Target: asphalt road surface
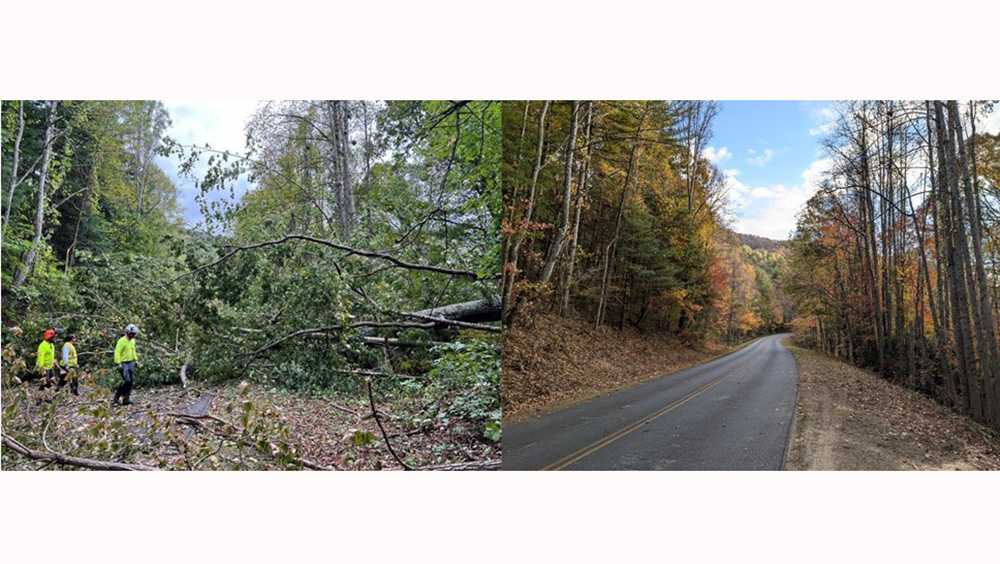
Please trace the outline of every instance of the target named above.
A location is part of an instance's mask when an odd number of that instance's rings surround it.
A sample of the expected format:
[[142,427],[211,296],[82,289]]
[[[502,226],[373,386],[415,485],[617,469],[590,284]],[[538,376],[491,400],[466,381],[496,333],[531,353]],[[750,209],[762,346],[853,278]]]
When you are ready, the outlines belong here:
[[798,374],[794,356],[780,343],[787,333],[762,338],[732,354],[534,419],[503,427],[503,470],[781,470],[795,403]]

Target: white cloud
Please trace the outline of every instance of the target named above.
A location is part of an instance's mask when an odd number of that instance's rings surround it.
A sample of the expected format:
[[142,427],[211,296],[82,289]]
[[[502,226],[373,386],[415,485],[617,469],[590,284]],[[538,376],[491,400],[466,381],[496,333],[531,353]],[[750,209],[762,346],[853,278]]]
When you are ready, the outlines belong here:
[[163,102],[171,116],[172,125],[166,134],[183,144],[196,144],[202,146],[207,143],[214,149],[242,152],[245,148],[245,126],[259,104],[258,100],[231,99],[225,100],[210,100],[164,100]]
[[[171,126],[165,134],[182,145],[196,145],[203,148],[207,143],[213,149],[240,154],[246,151],[246,140],[245,127],[261,101],[242,99],[220,99],[190,100],[176,99],[162,101],[171,116]],[[197,223],[202,217],[194,197],[200,193],[193,178],[177,175],[178,163],[175,158],[165,159],[161,157],[157,160],[165,172],[171,177],[178,189],[178,201],[184,218],[191,224]],[[203,157],[191,172],[195,178],[202,178],[207,169],[207,159]]]
[[977,133],[1000,134],[1000,106],[997,106],[991,113],[986,115],[984,119],[981,110],[977,110]]
[[704,151],[704,157],[710,162],[714,164],[719,164],[727,160],[732,157],[732,154],[728,148],[724,146],[718,149],[711,146],[707,146]]
[[750,204],[750,188],[737,178],[740,173],[738,169],[728,169],[723,172],[725,179],[725,183],[729,210],[739,210]]
[[802,174],[803,186],[809,193],[809,198],[818,190],[820,182],[833,165],[834,163],[832,158],[827,157],[818,159],[812,162]]
[[774,149],[766,148],[759,152],[753,149],[748,150],[749,157],[747,159],[747,163],[753,166],[763,167],[772,160],[775,154]]
[[815,126],[809,129],[809,134],[812,136],[825,135],[831,133],[836,125],[836,113],[831,106],[827,106],[820,109],[816,112],[817,120],[819,123]]
[[816,193],[823,176],[834,162],[828,158],[822,158],[811,163],[801,175],[801,183],[791,187],[780,184],[764,186],[748,186],[738,179],[739,171],[733,170],[725,171],[730,208],[737,215],[732,227],[737,231],[777,239],[788,239],[794,230],[797,215],[808,200]]

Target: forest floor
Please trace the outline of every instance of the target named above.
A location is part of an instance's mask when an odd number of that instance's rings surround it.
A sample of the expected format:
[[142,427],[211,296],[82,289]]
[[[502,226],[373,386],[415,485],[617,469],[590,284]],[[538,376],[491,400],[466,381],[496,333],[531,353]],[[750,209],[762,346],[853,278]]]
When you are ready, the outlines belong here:
[[595,330],[591,322],[548,314],[526,315],[519,320],[519,325],[505,332],[502,377],[504,423],[512,423],[548,413],[567,406],[699,364],[729,351],[730,347],[713,344],[694,346],[670,337],[642,333],[630,326],[622,330],[604,327]]
[[[297,456],[317,464],[343,470],[402,469],[386,448],[367,399],[303,394],[256,385],[212,385],[196,383],[188,387],[172,386],[142,388],[132,391],[133,405],[113,407],[111,418],[119,422],[141,447],[138,453],[123,462],[156,465],[156,460],[180,460],[175,448],[163,440],[161,431],[150,432],[151,419],[170,419],[170,413],[207,414],[238,422],[240,418],[240,407],[247,399],[259,410],[267,410],[275,414]],[[421,405],[417,399],[377,399],[381,421],[396,451],[410,466],[419,467],[501,459],[501,446],[483,441],[477,424],[454,419],[440,421],[434,417],[436,405]],[[25,428],[39,431],[52,408],[51,423],[46,424],[47,444],[62,453],[81,440],[83,434],[93,427],[91,411],[96,404],[107,405],[110,392],[98,386],[83,386],[79,397],[70,396],[65,390],[56,397],[51,390],[28,389],[31,399],[22,405],[31,406],[17,414]],[[197,469],[280,469],[255,452],[244,467],[244,452],[233,456],[219,464],[205,464]],[[12,453],[4,458],[4,469],[33,469],[41,464],[23,459]],[[202,427],[180,426],[187,435],[206,432]],[[5,411],[5,431],[11,428]]]
[[818,352],[796,347],[786,342],[798,361],[800,375],[796,412],[789,448],[786,454],[785,469],[793,470],[1000,470],[1000,436],[917,392],[892,383],[870,372],[850,365]]

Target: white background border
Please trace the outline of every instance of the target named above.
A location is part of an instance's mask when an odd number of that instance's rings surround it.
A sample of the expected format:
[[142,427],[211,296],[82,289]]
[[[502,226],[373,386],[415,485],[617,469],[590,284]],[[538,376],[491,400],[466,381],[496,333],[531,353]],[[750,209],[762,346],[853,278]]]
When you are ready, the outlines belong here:
[[[860,0],[654,3],[624,0],[553,2],[515,0],[486,2],[439,1],[343,4],[298,1],[230,3],[183,0],[146,6],[124,1],[9,3],[1,9],[0,96],[4,98],[156,98],[179,97],[312,98],[770,98],[789,99],[911,97],[1000,98],[997,8],[966,0],[944,2]],[[276,561],[632,562],[636,561],[807,562],[985,562],[997,559],[997,511],[1000,506],[1000,473],[508,473],[446,474],[184,473],[140,476],[66,472],[38,473],[0,473],[0,555],[6,562],[69,561],[131,562]]]

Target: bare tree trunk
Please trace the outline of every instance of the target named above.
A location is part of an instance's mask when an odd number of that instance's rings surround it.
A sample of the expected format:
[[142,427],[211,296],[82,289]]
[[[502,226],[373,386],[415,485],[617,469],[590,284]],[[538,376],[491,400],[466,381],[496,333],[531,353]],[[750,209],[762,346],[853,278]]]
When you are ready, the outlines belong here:
[[960,179],[961,169],[957,152],[959,132],[956,125],[960,118],[956,107],[953,112],[949,103],[948,114],[950,119],[948,128],[949,136],[950,193],[952,198],[954,219],[955,248],[959,251],[958,255],[963,281],[960,298],[964,308],[963,314],[965,318],[963,327],[966,332],[965,338],[968,349],[968,371],[964,373],[967,383],[967,404],[973,418],[979,421],[983,420],[982,389],[982,367],[977,365],[977,351],[978,341],[974,335],[973,329],[981,326],[981,314],[978,301],[974,298],[977,294],[969,250],[969,243],[966,229],[969,213],[963,203]]
[[[728,342],[735,345],[735,299],[736,281],[736,264],[735,257],[731,255],[730,258],[731,265],[730,288],[730,294],[728,318],[727,329]],[[735,253],[735,247],[731,252]]]
[[603,323],[606,308],[611,267],[615,257],[617,244],[620,237],[621,229],[627,197],[636,165],[642,128],[645,120],[645,115],[648,108],[644,107],[636,130],[631,149],[624,183],[617,213],[613,237],[604,250],[601,291],[595,321],[595,330]]
[[575,217],[569,263],[563,286],[563,293],[561,314],[565,315],[568,308],[574,273],[579,236],[580,222],[586,187],[589,177],[589,173],[591,150],[591,139],[593,104],[591,100],[587,105],[587,120],[585,134],[585,155],[577,191]]
[[[504,203],[504,223],[506,228],[510,226],[514,216],[516,203],[519,197],[519,186],[515,183],[511,184],[509,180],[505,180],[502,192]],[[513,242],[511,234],[507,233],[502,236],[502,287],[501,294],[502,298],[507,299],[507,289],[509,279],[507,265],[516,265],[516,261],[512,256]],[[511,169],[516,173],[520,168],[521,157],[531,103],[530,101],[525,101],[520,134],[515,155],[511,161]],[[504,147],[505,156],[510,151],[510,147]],[[504,175],[505,179],[509,177]]]
[[950,281],[949,287],[951,302],[953,328],[959,365],[959,378],[955,384],[961,384],[961,406],[964,412],[972,413],[972,397],[975,391],[968,388],[975,385],[972,373],[975,367],[975,360],[971,345],[971,332],[969,328],[969,310],[967,300],[967,289],[961,255],[961,247],[963,243],[960,237],[962,216],[959,199],[955,193],[957,186],[953,147],[950,135],[946,127],[943,105],[939,100],[934,102],[939,160],[939,188],[945,208],[943,209],[947,265]]
[[39,180],[39,185],[36,202],[35,232],[32,244],[27,254],[24,262],[18,270],[12,285],[15,289],[22,286],[33,269],[39,247],[41,243],[44,224],[45,198],[46,183],[51,155],[51,140],[54,135],[55,123],[57,113],[58,101],[50,101],[44,137],[44,147]]
[[9,223],[13,196],[18,183],[17,178],[19,170],[20,156],[20,149],[24,128],[24,100],[19,101],[18,128],[13,149],[12,164],[12,170],[9,189],[3,217],[3,233],[4,235]]
[[864,252],[863,256],[869,287],[869,294],[875,315],[874,323],[879,362],[879,372],[884,375],[886,370],[885,357],[885,347],[884,318],[881,294],[877,281],[879,279],[877,245],[874,223],[875,219],[874,206],[872,196],[872,185],[869,152],[869,144],[867,138],[867,116],[863,107],[861,119],[861,147],[862,181],[863,185],[860,195],[860,204],[863,213],[862,217],[864,233]]
[[363,152],[365,164],[365,173],[362,183],[366,185],[370,178],[371,170],[372,147],[371,144],[370,121],[368,101],[361,101],[363,116],[364,145]]
[[514,305],[512,301],[514,284],[516,280],[520,249],[525,237],[524,230],[533,218],[534,207],[538,176],[541,169],[543,157],[545,129],[545,120],[550,101],[544,101],[539,118],[539,125],[536,157],[529,189],[527,207],[522,221],[524,225],[518,227],[511,250],[510,262],[504,267],[504,288],[503,293],[504,319],[508,324],[510,313],[514,311]]
[[693,209],[695,181],[703,147],[709,136],[709,131],[712,121],[718,112],[718,107],[714,101],[693,101],[688,103],[686,130],[687,143],[687,165],[686,169],[687,183],[687,211],[692,213]]
[[[989,292],[989,281],[986,275],[982,249],[982,221],[980,214],[974,169],[970,174],[969,160],[957,102],[953,100],[948,102],[949,112],[958,139],[958,152],[969,219],[969,228],[972,236],[975,259],[975,278],[979,296],[972,296],[978,299],[978,306],[973,310],[977,317],[977,321],[980,359],[986,393],[984,399],[984,416],[987,422],[993,423],[995,418],[993,410],[992,393],[995,384],[1000,356],[997,350],[997,341],[994,329],[993,309]],[[970,149],[973,161],[973,170],[975,155]]]
[[79,237],[80,228],[86,212],[89,208],[90,200],[92,193],[95,179],[91,178],[88,182],[88,186],[82,201],[82,207],[78,209],[78,213],[77,220],[75,225],[73,238],[71,243],[67,248],[65,255],[64,271],[69,271],[72,264]]
[[329,116],[330,138],[332,142],[332,169],[333,193],[337,208],[338,226],[342,240],[348,240],[353,229],[356,213],[350,167],[349,125],[347,101],[339,100],[332,100],[327,102]]
[[557,262],[569,237],[571,223],[572,201],[572,188],[573,168],[576,139],[577,134],[579,101],[573,100],[571,108],[571,119],[570,132],[567,143],[564,172],[563,191],[563,206],[559,228],[550,246],[544,263],[539,281],[542,285],[548,283],[555,268]]

